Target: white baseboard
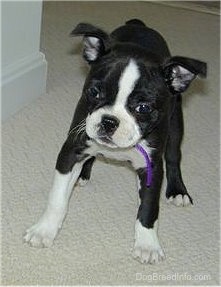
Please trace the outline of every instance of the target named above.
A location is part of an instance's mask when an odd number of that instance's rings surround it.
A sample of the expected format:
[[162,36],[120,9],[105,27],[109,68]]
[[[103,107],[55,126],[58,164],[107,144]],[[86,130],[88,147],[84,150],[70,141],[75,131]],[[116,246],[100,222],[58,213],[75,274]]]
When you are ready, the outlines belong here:
[[47,62],[43,53],[39,52],[39,53],[29,56],[13,64],[2,70],[1,93],[1,109],[2,107],[1,115],[2,121],[4,121],[17,112],[26,105],[46,92],[47,65]]

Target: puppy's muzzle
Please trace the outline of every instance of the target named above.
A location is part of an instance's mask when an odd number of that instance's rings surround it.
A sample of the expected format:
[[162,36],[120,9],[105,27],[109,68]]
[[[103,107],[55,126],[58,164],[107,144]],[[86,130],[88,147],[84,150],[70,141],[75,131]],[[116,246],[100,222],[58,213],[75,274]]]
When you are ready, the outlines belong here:
[[107,115],[103,115],[100,123],[99,133],[98,131],[99,136],[104,137],[102,136],[106,136],[110,137],[113,136],[114,132],[116,131],[119,126],[120,121],[115,117],[113,116]]

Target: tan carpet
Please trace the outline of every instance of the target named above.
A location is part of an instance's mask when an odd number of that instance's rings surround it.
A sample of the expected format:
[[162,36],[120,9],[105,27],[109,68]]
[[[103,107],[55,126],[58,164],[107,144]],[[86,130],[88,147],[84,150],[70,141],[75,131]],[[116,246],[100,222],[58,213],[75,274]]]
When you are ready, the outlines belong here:
[[[105,285],[219,285],[219,279],[219,147],[219,17],[211,15],[142,2],[49,2],[44,3],[42,38],[41,50],[45,53],[49,64],[48,79],[48,94],[40,98],[6,122],[2,128],[2,257],[2,285],[86,285],[90,284]],[[69,38],[68,34],[79,21],[86,21],[99,25],[109,31],[132,17],[142,18],[150,27],[158,29],[165,36],[174,55],[178,54],[202,59],[208,63],[208,79],[204,82],[196,81],[184,96],[184,107],[186,134],[183,145],[183,159],[182,163],[184,180],[194,200],[194,207],[183,208],[167,205],[164,193],[166,188],[162,191],[159,236],[166,255],[166,261],[156,266],[140,264],[131,257],[134,235],[134,226],[137,209],[136,182],[133,172],[121,165],[117,167],[98,160],[94,167],[90,183],[85,188],[77,188],[71,199],[69,213],[54,246],[49,249],[34,249],[22,243],[22,234],[25,229],[37,221],[44,208],[52,181],[53,171],[57,154],[66,136],[75,106],[79,98],[84,80],[86,67],[79,53],[80,39]]]

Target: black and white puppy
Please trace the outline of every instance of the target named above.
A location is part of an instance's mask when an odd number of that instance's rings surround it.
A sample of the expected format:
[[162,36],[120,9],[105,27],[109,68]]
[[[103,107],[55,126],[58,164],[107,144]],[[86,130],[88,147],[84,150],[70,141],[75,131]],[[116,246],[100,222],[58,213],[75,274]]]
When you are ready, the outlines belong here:
[[69,199],[74,185],[78,180],[82,182],[89,180],[92,166],[96,156],[100,154],[106,157],[124,161],[129,161],[134,168],[138,177],[139,206],[135,228],[135,237],[134,254],[141,262],[150,263],[156,263],[165,257],[157,236],[157,226],[159,210],[159,202],[163,173],[163,157],[165,153],[167,183],[166,198],[176,205],[186,206],[192,203],[192,199],[188,193],[182,179],[180,167],[181,155],[180,147],[183,134],[182,98],[180,94],[187,89],[191,82],[197,75],[206,77],[206,64],[200,61],[179,56],[171,57],[167,44],[159,33],[149,28],[141,20],[133,19],[114,31],[109,35],[102,30],[89,24],[81,23],[72,31],[71,36],[83,35],[84,39],[84,47],[83,56],[90,65],[90,70],[84,86],[82,96],[77,106],[68,136],[58,156],[53,186],[49,194],[49,201],[45,212],[37,224],[28,229],[24,238],[33,247],[48,247],[52,244],[62,224],[67,212]]

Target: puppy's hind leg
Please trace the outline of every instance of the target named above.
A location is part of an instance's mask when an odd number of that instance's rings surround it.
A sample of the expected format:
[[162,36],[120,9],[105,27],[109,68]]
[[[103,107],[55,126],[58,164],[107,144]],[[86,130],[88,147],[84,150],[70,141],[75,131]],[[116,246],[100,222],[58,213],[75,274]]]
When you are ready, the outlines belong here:
[[27,230],[23,240],[28,243],[34,247],[48,247],[52,245],[55,238],[60,228],[61,228],[67,212],[69,200],[73,187],[77,180],[81,172],[82,167],[86,159],[81,159],[81,161],[76,161],[77,157],[75,153],[74,149],[69,149],[67,143],[65,143],[58,157],[55,173],[53,185],[51,190],[49,194],[48,203],[45,212],[37,223]]
[[180,94],[177,94],[175,100],[173,110],[171,117],[169,128],[169,132],[167,142],[165,155],[166,165],[167,186],[166,193],[166,197],[169,202],[177,206],[186,206],[192,203],[192,199],[188,193],[183,181],[180,167],[181,157],[181,145],[183,134],[184,127],[183,123],[182,102],[182,98]]

